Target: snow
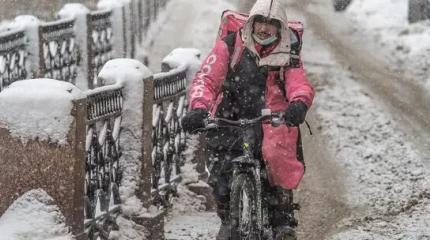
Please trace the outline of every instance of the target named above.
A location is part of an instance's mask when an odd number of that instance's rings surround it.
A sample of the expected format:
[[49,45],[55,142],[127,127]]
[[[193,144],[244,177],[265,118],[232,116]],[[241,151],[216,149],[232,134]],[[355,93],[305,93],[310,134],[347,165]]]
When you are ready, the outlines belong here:
[[186,67],[187,69],[187,79],[188,85],[191,83],[192,79],[197,71],[199,70],[201,64],[201,60],[200,58],[201,54],[200,50],[193,48],[176,48],[162,60],[162,64],[166,64],[172,68],[179,68]]
[[69,4],[65,4],[61,10],[59,11],[57,15],[62,18],[74,18],[83,14],[87,14],[91,12],[90,11],[85,5],[77,3],[67,3]]
[[0,218],[0,240],[73,240],[74,238],[69,231],[64,222],[64,217],[58,207],[54,204],[54,200],[44,191],[41,189],[35,189],[26,193],[16,200]]
[[[369,36],[369,41],[375,41],[379,47],[385,51],[386,59],[390,61],[392,70],[405,71],[405,74],[412,75],[417,77],[417,81],[425,86],[430,87],[430,78],[428,77],[430,70],[428,67],[430,63],[428,56],[430,52],[430,22],[429,20],[411,24],[408,23],[408,1],[402,0],[381,0],[377,1],[367,0],[353,0],[346,13],[355,23],[353,27],[356,31],[355,35],[362,35],[363,33]],[[399,65],[405,69],[399,69]]]
[[217,233],[220,225],[220,220],[215,212],[205,212],[205,205],[204,207],[205,198],[190,191],[183,185],[178,185],[178,197],[173,200],[173,204],[174,208],[168,217],[165,227],[165,233],[166,239],[177,240],[210,240],[215,239]]
[[326,139],[329,150],[337,163],[348,173],[344,181],[347,203],[350,209],[354,210],[351,216],[338,223],[335,233],[326,239],[348,239],[352,240],[371,239],[407,239],[428,239],[430,208],[428,197],[430,192],[430,179],[426,173],[426,167],[424,158],[414,146],[407,141],[408,137],[401,129],[395,118],[387,112],[384,104],[374,97],[362,86],[355,80],[358,76],[353,75],[346,69],[342,69],[341,65],[335,62],[326,45],[315,37],[311,30],[307,28],[306,41],[304,49],[305,64],[311,79],[318,79],[314,83],[317,90],[317,94],[314,107],[317,113],[319,133]]
[[67,136],[74,118],[71,114],[73,106],[73,101],[86,96],[82,93],[78,88],[71,84],[66,82],[49,79],[33,79],[14,82],[0,93],[0,127],[6,128],[11,132],[12,136],[19,138],[24,143],[30,140],[36,139],[53,142],[57,142],[60,144],[66,144]]

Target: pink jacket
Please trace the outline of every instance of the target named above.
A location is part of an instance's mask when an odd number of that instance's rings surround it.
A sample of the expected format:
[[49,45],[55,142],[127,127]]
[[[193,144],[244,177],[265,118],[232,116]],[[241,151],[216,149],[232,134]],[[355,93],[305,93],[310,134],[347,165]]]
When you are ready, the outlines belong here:
[[[262,151],[271,184],[287,189],[293,189],[297,187],[304,174],[304,167],[302,163],[297,160],[297,150],[298,128],[285,126],[273,127],[269,124],[263,124],[263,131],[264,135]],[[222,86],[226,78],[230,63],[230,56],[227,45],[224,41],[218,40],[208,56],[203,62],[200,69],[196,74],[191,86],[189,93],[189,103],[190,109],[202,108],[213,114],[215,113],[218,105],[222,99]],[[310,107],[314,97],[314,91],[306,76],[303,66],[293,68],[286,67],[284,74],[286,95],[287,99],[285,99],[284,92],[276,81],[278,72],[269,72],[266,81],[265,101],[266,107],[271,109],[274,112],[284,111],[288,108],[288,103],[300,100]],[[244,47],[243,42],[236,40],[236,47]]]

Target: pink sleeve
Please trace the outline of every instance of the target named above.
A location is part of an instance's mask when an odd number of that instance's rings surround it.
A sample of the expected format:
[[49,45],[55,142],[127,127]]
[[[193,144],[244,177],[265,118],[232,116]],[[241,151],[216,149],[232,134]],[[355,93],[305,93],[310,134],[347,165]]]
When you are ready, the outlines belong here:
[[191,84],[191,87],[189,93],[189,103],[190,109],[202,108],[210,112],[221,90],[222,85],[226,77],[228,71],[229,63],[229,55],[228,48],[225,42],[220,40],[216,42],[215,47],[211,51],[208,56],[203,62],[199,70],[196,74]]
[[312,86],[308,80],[307,76],[302,64],[297,68],[292,68],[288,69],[285,73],[285,77],[286,81],[285,80],[287,96],[289,102],[292,102],[300,100],[304,102],[309,108],[312,104],[315,92]]

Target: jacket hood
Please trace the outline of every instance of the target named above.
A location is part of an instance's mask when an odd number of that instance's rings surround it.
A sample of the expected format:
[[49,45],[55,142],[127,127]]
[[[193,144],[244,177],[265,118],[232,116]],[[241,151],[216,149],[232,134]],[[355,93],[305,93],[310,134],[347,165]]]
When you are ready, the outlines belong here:
[[257,15],[260,15],[280,21],[281,25],[280,34],[281,39],[277,47],[273,50],[271,54],[266,57],[260,59],[259,66],[284,66],[289,65],[290,61],[290,49],[291,51],[290,36],[288,26],[288,21],[286,13],[286,7],[284,3],[279,0],[257,0],[250,12],[249,17],[243,29],[242,36],[245,46],[253,52],[258,56],[258,52],[255,48],[255,42],[252,36],[253,30],[253,26],[254,20]]

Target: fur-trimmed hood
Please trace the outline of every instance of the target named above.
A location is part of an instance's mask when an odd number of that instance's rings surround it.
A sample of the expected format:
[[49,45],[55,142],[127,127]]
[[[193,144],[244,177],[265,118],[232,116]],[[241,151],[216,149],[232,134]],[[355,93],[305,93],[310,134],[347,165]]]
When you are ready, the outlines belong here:
[[290,37],[290,32],[288,28],[288,21],[286,13],[286,7],[282,0],[257,0],[250,12],[249,17],[243,29],[242,36],[245,46],[253,52],[258,56],[257,50],[255,48],[255,44],[254,40],[252,36],[253,28],[253,23],[256,15],[261,15],[269,18],[278,19],[281,23],[280,35],[281,39],[277,47],[273,50],[271,54],[266,57],[260,59],[259,64],[261,66],[284,66],[289,65],[290,61],[290,52],[291,48]]

